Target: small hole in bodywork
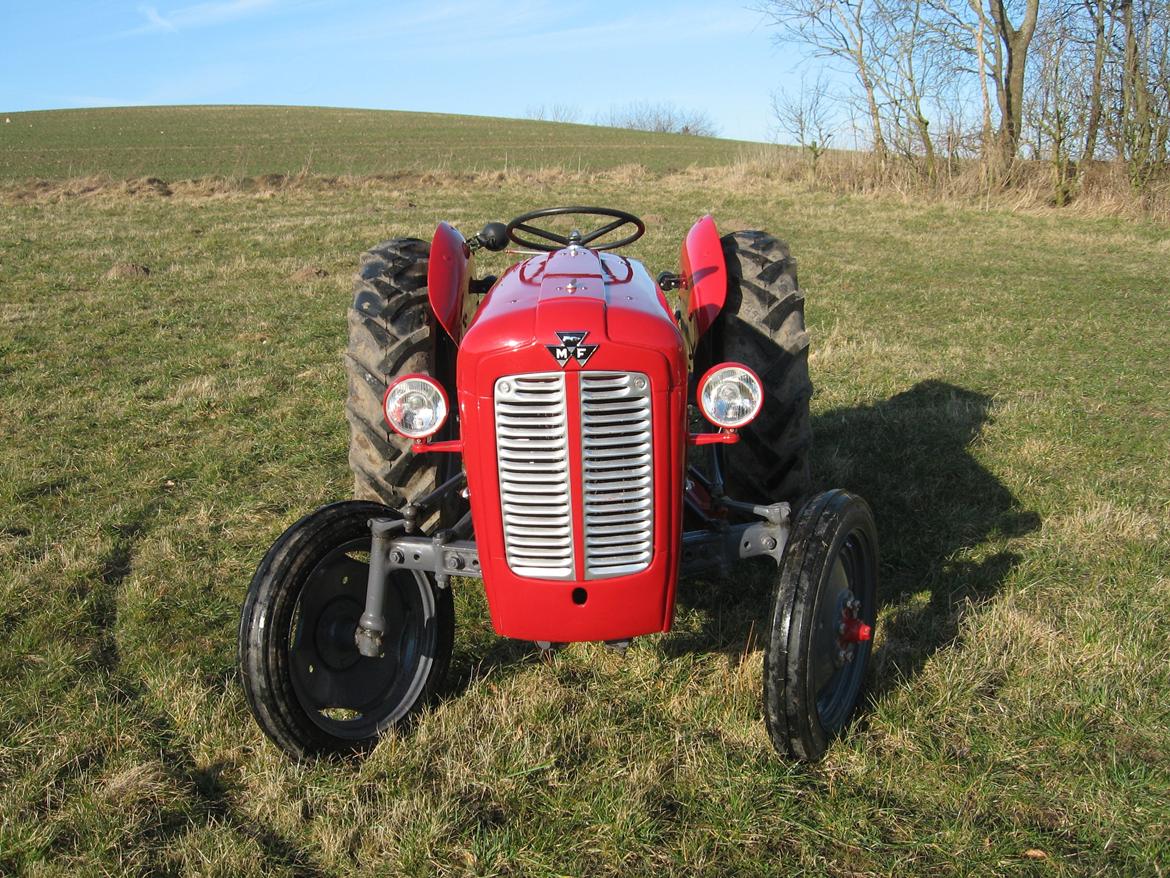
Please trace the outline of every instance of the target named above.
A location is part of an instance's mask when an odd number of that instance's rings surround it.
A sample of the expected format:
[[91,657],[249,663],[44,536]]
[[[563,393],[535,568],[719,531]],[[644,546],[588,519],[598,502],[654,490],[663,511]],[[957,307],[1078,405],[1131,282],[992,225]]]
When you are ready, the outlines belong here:
[[573,590],[571,595],[573,603],[579,606],[585,604],[588,596],[585,588],[578,587]]
[[413,559],[416,563],[417,562],[421,560],[421,553],[417,552],[416,552],[414,553],[413,554]]

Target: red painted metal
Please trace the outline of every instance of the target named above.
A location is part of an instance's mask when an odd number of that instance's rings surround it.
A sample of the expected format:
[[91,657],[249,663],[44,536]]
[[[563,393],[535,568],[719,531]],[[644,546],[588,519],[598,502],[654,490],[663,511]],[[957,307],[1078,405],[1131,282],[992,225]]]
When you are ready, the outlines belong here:
[[427,440],[415,441],[412,445],[412,453],[419,453],[437,452],[447,453],[462,453],[464,446],[463,440],[451,440],[435,442]]
[[693,340],[697,340],[712,324],[725,303],[727,288],[727,270],[719,234],[714,221],[710,215],[704,215],[688,232],[680,253],[680,288],[688,293],[687,320],[692,324]]
[[469,297],[469,285],[473,272],[473,261],[470,248],[461,233],[447,223],[440,222],[431,242],[428,269],[428,297],[431,308],[440,324],[457,344],[466,328],[465,313]]
[[[579,248],[538,255],[507,270],[488,295],[461,339],[457,371],[458,401],[472,514],[492,623],[498,634],[524,639],[565,642],[621,639],[670,629],[681,545],[683,481],[687,444],[686,413],[687,361],[683,340],[665,298],[642,264],[615,255]],[[650,566],[639,574],[585,581],[579,559],[574,582],[515,576],[506,563],[497,469],[493,395],[495,383],[501,376],[564,370],[567,377],[568,425],[574,536],[580,557],[582,531],[579,362],[570,358],[562,368],[546,346],[558,343],[557,332],[587,332],[587,344],[598,346],[584,367],[589,371],[643,372],[651,382],[651,413],[654,442],[654,501],[653,552]],[[578,589],[585,589],[585,601],[573,599]]]
[[873,630],[871,626],[854,617],[849,617],[844,622],[845,629],[840,638],[841,642],[845,644],[864,642],[871,641]]
[[736,431],[721,431],[714,433],[705,433],[689,434],[688,439],[688,444],[694,446],[704,446],[718,444],[735,444],[739,442],[740,436]]

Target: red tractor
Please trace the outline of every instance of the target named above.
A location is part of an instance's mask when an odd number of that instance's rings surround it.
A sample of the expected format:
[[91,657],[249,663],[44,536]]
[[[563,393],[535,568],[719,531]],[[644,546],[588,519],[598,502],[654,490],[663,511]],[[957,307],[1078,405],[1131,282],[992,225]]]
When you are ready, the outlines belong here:
[[[724,575],[740,560],[764,555],[778,566],[765,636],[763,699],[766,728],[781,754],[816,760],[851,717],[862,689],[875,619],[878,548],[873,515],[863,499],[838,489],[809,497],[807,336],[794,265],[784,244],[759,231],[720,236],[709,215],[692,226],[681,248],[679,271],[652,277],[641,263],[612,252],[639,239],[646,227],[636,215],[610,208],[562,207],[529,212],[507,223],[490,223],[470,240],[443,222],[429,244],[412,238],[389,241],[365,255],[349,320],[351,460],[359,498],[327,505],[294,523],[267,552],[250,585],[240,627],[240,663],[248,702],[264,733],[295,758],[363,750],[429,700],[443,681],[454,642],[453,581],[482,578],[495,632],[541,646],[586,640],[625,645],[636,636],[670,631],[679,576]],[[511,240],[525,258],[496,278],[474,276],[475,250],[503,251]],[[574,227],[579,217],[600,217],[589,232]]]

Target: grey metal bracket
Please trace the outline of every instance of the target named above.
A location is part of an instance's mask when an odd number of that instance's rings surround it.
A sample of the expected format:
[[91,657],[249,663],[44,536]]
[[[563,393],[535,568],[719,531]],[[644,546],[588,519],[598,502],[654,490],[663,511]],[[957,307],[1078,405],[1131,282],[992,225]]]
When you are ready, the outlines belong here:
[[383,609],[387,576],[387,562],[388,544],[394,539],[391,535],[407,527],[405,519],[374,519],[369,522],[371,533],[371,547],[365,607],[354,634],[355,643],[361,655],[368,657],[381,656],[385,621]]
[[786,503],[759,506],[732,501],[727,505],[762,516],[763,521],[723,526],[715,529],[684,532],[682,539],[682,556],[679,575],[684,577],[713,572],[726,576],[736,562],[749,558],[763,556],[771,557],[779,566],[790,534],[790,505]]
[[403,533],[411,527],[409,519],[370,519],[371,544],[365,609],[355,631],[355,642],[362,656],[376,657],[381,654],[385,620],[383,609],[387,581],[390,574],[400,570],[418,570],[434,575],[440,587],[447,588],[451,576],[482,577],[477,547],[474,541],[449,539],[451,531],[441,531],[433,536],[420,536]]
[[445,586],[450,576],[482,578],[477,544],[470,540],[443,540],[439,534],[433,537],[402,535],[390,541],[387,553],[387,572],[402,570],[418,570],[433,574],[439,579],[441,586]]
[[[451,576],[482,578],[478,548],[474,540],[452,539],[455,531],[443,530],[430,537],[409,533],[412,523],[409,519],[371,519],[371,548],[365,610],[355,632],[355,642],[363,656],[380,656],[385,622],[383,608],[387,579],[392,572],[403,570],[421,571],[433,575],[441,588],[448,588]],[[725,577],[739,560],[761,556],[771,557],[779,566],[790,532],[790,507],[788,503],[757,505],[722,499],[723,505],[729,509],[759,516],[761,521],[731,525],[723,523],[716,527],[683,533],[680,577],[715,572]]]

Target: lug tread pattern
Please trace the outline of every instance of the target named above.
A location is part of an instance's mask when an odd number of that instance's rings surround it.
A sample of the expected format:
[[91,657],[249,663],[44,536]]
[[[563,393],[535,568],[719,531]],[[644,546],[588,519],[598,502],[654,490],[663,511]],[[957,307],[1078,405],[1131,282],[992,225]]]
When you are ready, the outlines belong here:
[[808,371],[809,338],[804,321],[804,298],[799,290],[796,265],[785,243],[764,232],[749,230],[727,234],[721,239],[730,282],[725,306],[701,344],[696,360],[697,375],[721,360],[743,362],[758,373],[764,385],[764,404],[758,419],[742,431],[742,441],[724,449],[725,477],[730,495],[767,502],[785,500],[796,503],[811,490],[809,404],[813,390]]
[[420,239],[404,238],[385,241],[362,255],[355,283],[353,304],[348,313],[348,344],[344,360],[347,373],[348,397],[345,410],[350,429],[349,464],[354,476],[354,497],[398,507],[434,489],[439,481],[434,455],[414,455],[410,449],[411,443],[391,431],[383,420],[382,401],[387,385],[395,376],[414,372],[435,373],[435,333],[426,291],[429,245]]

